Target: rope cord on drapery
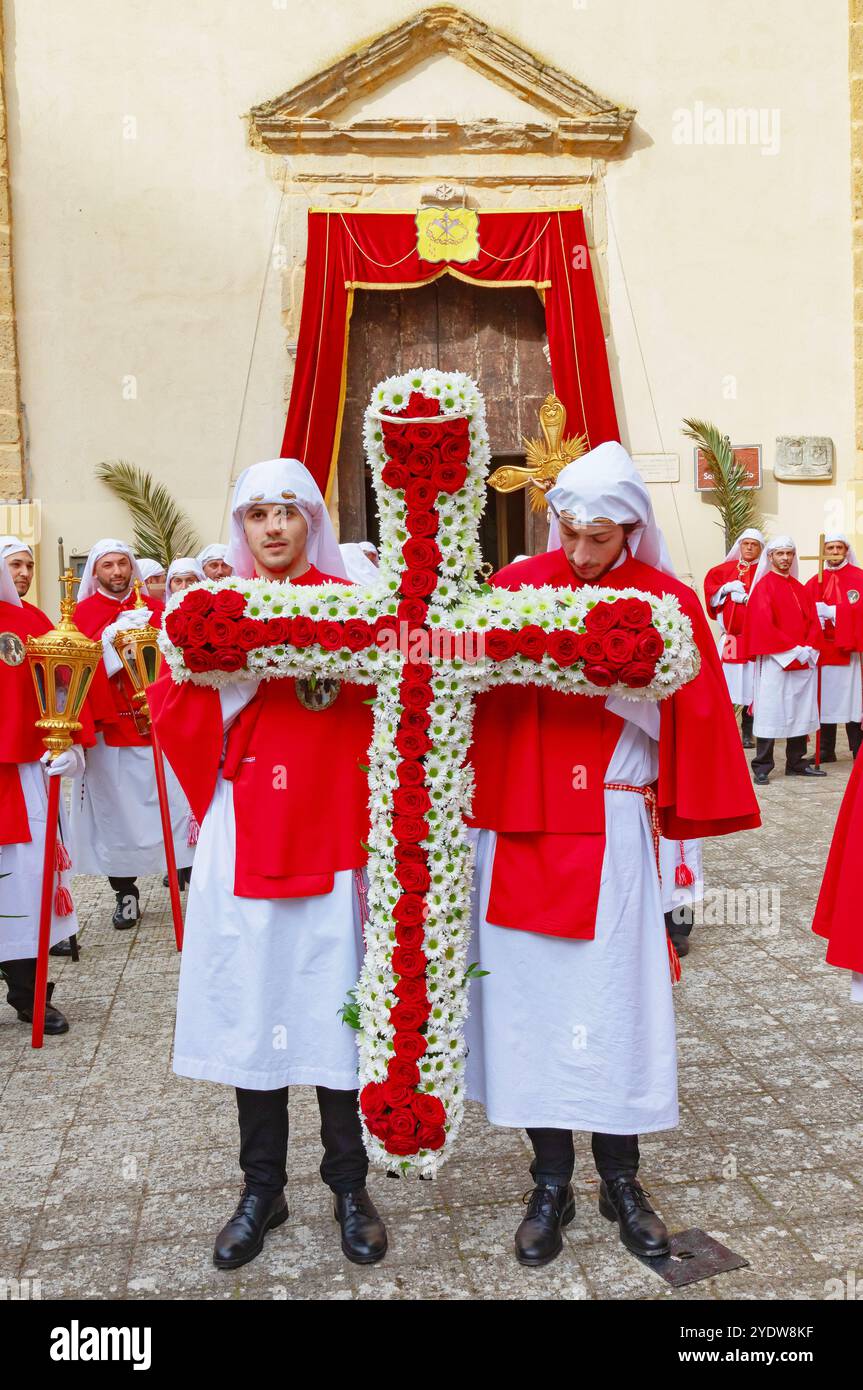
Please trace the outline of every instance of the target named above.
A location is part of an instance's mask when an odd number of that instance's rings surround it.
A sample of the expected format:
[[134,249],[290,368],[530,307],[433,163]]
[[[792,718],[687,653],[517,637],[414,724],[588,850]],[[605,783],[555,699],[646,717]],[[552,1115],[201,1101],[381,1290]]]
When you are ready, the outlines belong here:
[[268,277],[286,191],[282,188],[273,223],[267,251],[267,256],[258,299],[253,336],[250,350],[232,454],[230,459],[225,498],[221,520],[219,534],[224,530],[233,490],[234,473],[249,389],[255,351],[260,329],[263,305]]
[[[638,349],[660,446],[661,453],[666,453],[651,381],[648,371],[621,250],[612,211],[607,183],[605,189],[605,196],[608,224],[611,230]],[[690,575],[694,573],[686,537],[680,514],[674,486],[671,483],[671,495],[687,567],[687,571]]]
[[[364,250],[353,234],[343,214],[339,212],[339,217],[350,239],[360,254],[365,260],[381,269],[389,269],[401,264],[411,256],[416,249],[416,244],[412,245],[406,253],[396,260],[386,263],[381,262],[375,259]],[[489,260],[497,262],[512,262],[521,258],[534,248],[546,233],[551,221],[550,215],[541,230],[530,244],[512,256],[498,256],[481,247],[480,251]],[[480,260],[478,255],[475,260]]]

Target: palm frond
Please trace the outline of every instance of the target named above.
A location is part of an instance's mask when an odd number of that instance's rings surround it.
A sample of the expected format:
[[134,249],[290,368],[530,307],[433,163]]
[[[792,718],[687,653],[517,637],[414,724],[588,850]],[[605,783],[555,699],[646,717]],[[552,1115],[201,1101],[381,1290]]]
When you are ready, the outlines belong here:
[[164,484],[156,482],[147,471],[123,460],[99,463],[96,467],[96,474],[128,508],[133,520],[135,553],[159,560],[166,566],[176,557],[196,553],[200,546],[200,541],[188,516],[176,502]]
[[714,489],[708,496],[718,509],[720,518],[716,523],[723,528],[727,546],[730,547],[744,529],[762,526],[762,519],[754,489],[747,487],[747,471],[735,458],[729,437],[721,434],[718,428],[709,422],[695,419],[684,419],[682,433],[694,441],[701,450],[714,478]]

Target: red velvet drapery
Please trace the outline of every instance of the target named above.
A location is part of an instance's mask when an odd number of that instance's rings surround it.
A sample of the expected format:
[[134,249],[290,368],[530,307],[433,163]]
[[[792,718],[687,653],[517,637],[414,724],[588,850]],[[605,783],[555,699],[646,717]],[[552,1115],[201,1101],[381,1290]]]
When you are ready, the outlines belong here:
[[295,372],[281,455],[303,460],[324,492],[329,491],[337,456],[344,398],[349,326],[355,288],[400,289],[420,286],[448,273],[472,283],[491,287],[534,286],[544,299],[554,389],[567,409],[567,432],[587,434],[589,448],[619,436],[601,322],[581,209],[576,208],[523,211],[479,211],[479,256],[466,264],[425,262],[418,257],[415,214],[312,209],[309,214],[307,267]]

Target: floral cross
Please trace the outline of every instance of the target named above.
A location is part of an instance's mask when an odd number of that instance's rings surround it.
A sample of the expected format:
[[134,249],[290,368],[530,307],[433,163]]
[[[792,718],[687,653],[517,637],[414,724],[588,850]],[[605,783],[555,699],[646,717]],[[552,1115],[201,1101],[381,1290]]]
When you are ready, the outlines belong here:
[[371,817],[366,955],[357,991],[362,1115],[369,1154],[392,1171],[433,1175],[455,1139],[463,1116],[470,898],[473,852],[462,823],[472,796],[472,771],[467,762],[476,693],[500,684],[535,684],[586,695],[660,700],[694,677],[700,663],[690,624],[675,599],[625,590],[537,588],[495,590],[475,578],[481,564],[478,533],[490,456],[484,405],[476,384],[465,375],[419,370],[383,382],[374,392],[365,416],[364,437],[379,506],[381,527],[381,576],[370,587],[302,586],[233,578],[192,588],[169,603],[161,644],[175,679],[218,686],[246,678],[341,678],[376,686],[368,773]]

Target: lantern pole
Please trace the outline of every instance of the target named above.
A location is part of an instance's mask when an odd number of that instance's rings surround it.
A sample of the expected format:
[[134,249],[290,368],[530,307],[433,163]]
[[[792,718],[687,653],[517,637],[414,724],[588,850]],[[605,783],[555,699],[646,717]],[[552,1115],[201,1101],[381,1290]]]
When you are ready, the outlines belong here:
[[[146,688],[157,677],[161,661],[161,652],[158,645],[158,631],[149,624],[142,628],[130,628],[119,631],[114,639],[114,646],[134,689],[133,700],[136,722],[139,732],[150,737],[162,830],[176,948],[181,952],[183,943],[183,922],[169,801],[162,750],[152,724]],[[136,602],[131,612],[145,608],[140,580],[135,580]],[[148,653],[150,658],[149,669],[147,661]]]
[[[74,607],[73,588],[77,580],[67,568],[60,578],[65,593],[61,600],[61,617],[58,627],[40,636],[27,638],[27,654],[41,715],[36,725],[52,760],[73,745],[73,734],[82,728],[78,717],[85,701],[101,652],[101,645],[85,637],[71,620]],[[61,787],[61,777],[48,777],[47,808],[31,1037],[31,1046],[37,1050],[43,1045],[55,873]],[[66,694],[61,704],[59,694],[63,687]]]
[[169,801],[162,752],[155,730],[151,727],[151,743],[168,874],[169,890],[177,952],[182,952],[184,926],[180,896]]
[[37,1050],[43,1046],[45,1016],[47,1001],[47,990],[54,879],[61,785],[61,776],[48,777],[48,797],[42,879],[31,1036],[31,1047]]

